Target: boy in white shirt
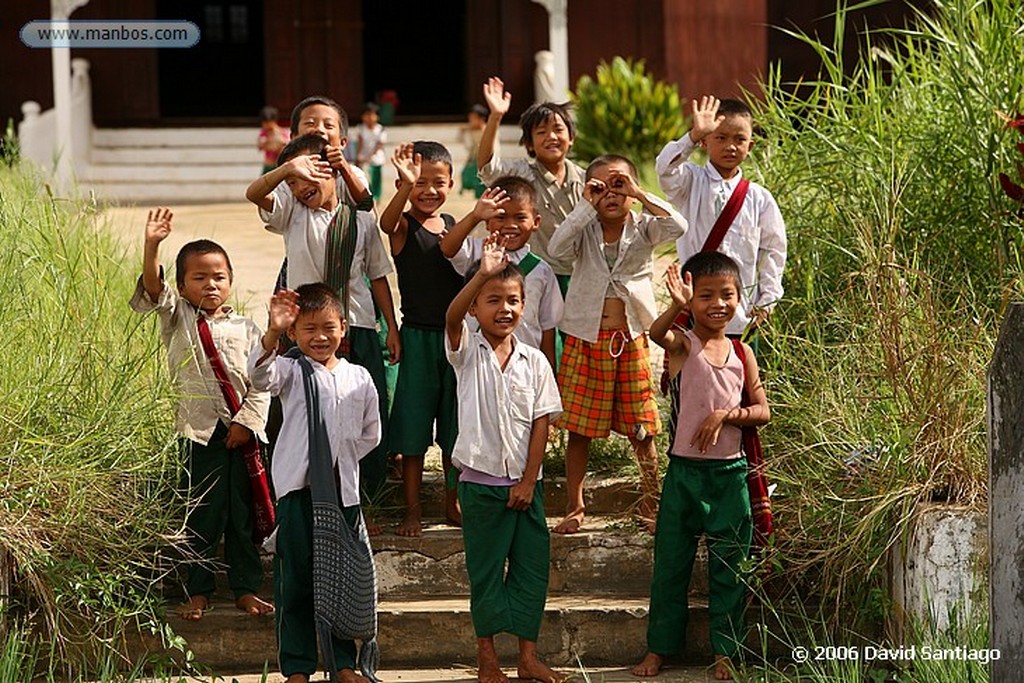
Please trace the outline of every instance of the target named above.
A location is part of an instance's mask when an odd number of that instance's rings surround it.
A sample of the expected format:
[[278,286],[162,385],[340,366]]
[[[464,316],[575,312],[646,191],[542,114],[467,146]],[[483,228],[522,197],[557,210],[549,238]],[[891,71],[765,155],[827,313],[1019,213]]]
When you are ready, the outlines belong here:
[[518,176],[504,176],[497,179],[478,201],[472,212],[456,224],[441,240],[441,250],[459,274],[464,276],[473,264],[479,261],[483,253],[484,238],[467,237],[482,220],[491,235],[497,234],[506,240],[505,251],[509,261],[517,265],[524,276],[525,302],[520,325],[517,329],[517,338],[529,345],[541,350],[555,369],[555,329],[562,317],[564,304],[555,274],[550,265],[533,253],[528,242],[541,220],[537,207],[535,187],[528,181]]
[[[520,270],[508,262],[497,235],[485,245],[478,270],[449,306],[446,316],[446,354],[456,373],[459,403],[459,433],[451,460],[460,471],[458,491],[462,511],[466,566],[471,588],[471,613],[477,638],[478,680],[482,683],[508,683],[500,667],[492,638],[499,632],[510,632],[519,637],[518,678],[553,681],[557,675],[538,658],[536,647],[546,599],[550,556],[549,536],[543,507],[542,464],[548,432],[548,421],[560,414],[561,404],[550,365],[538,350],[518,341],[513,333],[521,318],[524,304],[524,284]],[[471,334],[465,320],[467,313],[477,318],[481,331]]]
[[[281,398],[284,418],[272,464],[272,475],[275,486],[278,525],[274,563],[276,618],[280,668],[288,683],[307,683],[317,666],[317,641],[313,588],[313,506],[309,478],[309,432],[304,381],[299,359],[277,355],[278,342],[285,332],[312,364],[320,401],[319,407],[328,436],[344,520],[355,528],[359,515],[359,462],[380,443],[381,429],[378,412],[378,396],[368,370],[335,356],[347,329],[338,294],[321,282],[299,286],[298,291],[281,290],[271,298],[268,330],[249,356],[248,369],[254,386]],[[356,673],[356,650],[354,641],[332,638],[335,665],[342,683],[368,683],[367,679]]]

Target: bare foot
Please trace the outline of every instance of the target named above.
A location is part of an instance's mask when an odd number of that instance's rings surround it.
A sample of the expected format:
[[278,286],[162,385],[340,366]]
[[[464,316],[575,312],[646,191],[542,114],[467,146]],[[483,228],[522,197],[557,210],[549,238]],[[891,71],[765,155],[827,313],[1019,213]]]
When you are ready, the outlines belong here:
[[395,534],[406,537],[418,537],[422,535],[422,521],[419,509],[409,509],[406,513],[402,521],[396,529]]
[[187,621],[199,621],[209,608],[209,601],[207,597],[202,595],[196,595],[191,597],[188,601],[180,605],[177,610],[178,615],[183,619]]
[[499,665],[497,654],[494,647],[493,638],[477,638],[478,645],[477,662],[478,666],[477,677],[479,683],[508,683],[509,679],[502,671]]
[[253,593],[249,593],[241,596],[236,600],[235,604],[238,609],[252,616],[263,616],[273,614],[275,610],[273,605],[263,600]]
[[657,675],[661,670],[663,663],[663,657],[655,653],[648,651],[642,661],[636,665],[631,669],[631,673],[636,676],[645,677],[652,677]]
[[309,676],[299,673],[289,675],[284,683],[308,683],[309,679]]
[[582,528],[585,516],[583,510],[569,512],[552,530],[554,533],[563,534],[574,534],[579,532]]
[[559,683],[568,679],[566,675],[557,673],[551,669],[538,658],[535,654],[529,655],[525,655],[521,653],[519,659],[517,667],[517,677],[521,679],[540,681],[542,683]]
[[378,523],[370,516],[364,516],[364,521],[367,530],[367,534],[372,537],[381,535],[384,530],[382,525]]
[[338,672],[338,676],[341,683],[369,683],[369,679],[357,673],[352,669],[340,669]]
[[445,495],[446,508],[445,519],[446,523],[452,526],[462,527],[462,519],[461,510],[458,501],[457,493],[455,490],[447,489]]
[[715,663],[713,673],[713,678],[716,680],[733,680],[733,674],[734,668],[729,657],[715,654]]

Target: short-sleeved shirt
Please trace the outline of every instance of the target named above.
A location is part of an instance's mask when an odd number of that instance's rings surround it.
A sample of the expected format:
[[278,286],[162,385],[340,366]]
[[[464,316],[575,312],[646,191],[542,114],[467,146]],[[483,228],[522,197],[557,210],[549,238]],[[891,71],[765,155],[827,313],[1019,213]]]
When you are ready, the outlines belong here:
[[[524,277],[525,293],[525,303],[519,326],[516,329],[516,337],[525,343],[539,349],[543,333],[558,326],[563,314],[564,304],[554,271],[546,262],[541,261]],[[484,239],[469,237],[463,243],[459,250],[450,260],[456,271],[463,276],[482,256]],[[530,253],[531,248],[528,244],[518,250],[506,252],[510,262],[518,264]],[[472,330],[476,331],[478,327],[475,318],[470,317],[468,321]]]
[[[287,261],[287,288],[294,289],[304,284],[327,281],[325,270],[327,235],[336,212],[309,208],[296,199],[286,184],[282,183],[273,192],[274,205],[271,211],[259,210],[268,230],[284,237]],[[375,314],[371,292],[364,279],[364,275],[371,280],[387,276],[393,269],[372,213],[357,211],[357,225],[358,232],[352,269],[349,275],[350,304],[347,323],[352,327],[375,329]]]
[[557,179],[534,158],[503,160],[499,158],[497,147],[489,163],[477,172],[481,180],[489,185],[503,175],[512,175],[526,179],[533,185],[537,193],[537,208],[541,218],[540,225],[530,238],[530,244],[533,251],[553,268],[557,275],[571,275],[573,266],[571,259],[557,257],[552,255],[548,246],[556,227],[566,219],[576,205],[581,201],[585,180],[585,171],[573,162],[566,160],[566,176],[562,185],[558,184]]
[[513,338],[514,347],[503,371],[491,346],[479,332],[472,334],[464,321],[459,348],[452,349],[449,336],[445,334],[446,354],[455,371],[457,383],[459,432],[452,456],[452,463],[460,469],[467,468],[495,477],[517,480],[522,478],[528,460],[530,437],[534,420],[544,416],[555,419],[562,411],[560,396],[550,364],[540,351]]
[[[359,461],[379,444],[381,436],[377,393],[368,370],[341,358],[333,369],[311,360],[320,398],[319,409],[324,421],[335,467],[343,506],[359,505]],[[275,351],[258,363],[266,352],[259,343],[248,356],[248,370],[254,385],[281,399],[284,418],[274,451],[271,467],[276,496],[279,501],[288,493],[308,486],[309,452],[309,436],[303,374],[298,359],[278,356]]]
[[[225,315],[212,318],[184,299],[164,281],[157,301],[150,300],[140,277],[129,305],[137,313],[156,312],[159,318],[161,339],[167,350],[168,364],[179,396],[176,414],[176,428],[179,434],[200,444],[207,445],[219,422],[226,424],[236,422],[248,428],[261,440],[267,442],[264,432],[270,395],[253,387],[247,369],[249,350],[260,343],[262,332],[257,324],[248,318],[233,313],[229,307],[224,307]],[[232,386],[241,402],[239,413],[232,415],[198,336],[197,321],[200,314],[206,319],[213,341]]]
[[[385,164],[386,157],[383,145],[387,144],[387,136],[384,127],[378,123],[372,129],[360,124],[352,130],[352,138],[356,145],[356,153],[363,163],[373,166],[381,166]],[[367,150],[371,151],[367,155]]]

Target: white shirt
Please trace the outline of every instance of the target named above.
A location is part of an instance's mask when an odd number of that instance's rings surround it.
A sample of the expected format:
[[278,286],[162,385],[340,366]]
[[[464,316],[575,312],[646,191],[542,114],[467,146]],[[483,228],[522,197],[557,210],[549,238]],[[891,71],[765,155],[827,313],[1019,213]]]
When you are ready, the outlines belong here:
[[[273,192],[273,206],[270,212],[260,209],[260,216],[267,230],[283,236],[287,260],[287,287],[294,290],[303,284],[326,281],[325,262],[328,230],[336,212],[308,208],[295,198],[286,184],[282,182]],[[373,214],[358,210],[356,223],[358,232],[352,270],[349,275],[350,304],[347,321],[350,326],[372,329],[376,326],[372,295],[363,275],[372,280],[387,276],[393,269]]]
[[529,442],[534,420],[546,415],[554,420],[562,411],[560,396],[550,364],[540,351],[513,338],[514,348],[503,372],[491,346],[480,333],[471,333],[463,321],[460,347],[451,349],[449,336],[445,334],[446,355],[456,374],[458,407],[459,432],[452,456],[452,463],[460,469],[469,468],[496,477],[505,477],[515,480],[522,479],[529,455]]
[[668,216],[659,217],[646,213],[628,215],[619,242],[618,253],[611,269],[605,257],[602,226],[593,205],[585,200],[578,203],[569,216],[556,230],[548,246],[552,254],[559,258],[570,258],[573,263],[573,273],[566,296],[564,313],[559,328],[565,333],[591,343],[598,340],[604,303],[609,288],[619,293],[625,304],[627,322],[631,340],[644,333],[655,319],[655,302],[653,286],[653,249],[659,243],[679,237],[687,230],[687,223],[672,207],[649,193],[646,200],[668,211]]
[[[524,279],[525,291],[525,302],[519,326],[516,329],[516,337],[524,343],[539,349],[544,331],[556,328],[562,318],[564,305],[556,277],[550,265],[541,260]],[[469,237],[464,241],[459,250],[450,260],[454,269],[463,277],[471,266],[482,258],[484,239]],[[510,262],[518,264],[531,252],[528,244],[519,249],[507,253]],[[474,332],[479,328],[475,318],[468,316],[467,321]]]
[[[178,396],[176,416],[176,431],[183,436],[204,446],[208,443],[219,422],[229,425],[236,422],[248,428],[263,442],[267,441],[264,431],[270,399],[268,394],[253,387],[246,366],[249,350],[263,337],[259,326],[248,318],[235,314],[226,306],[224,316],[211,317],[197,310],[164,281],[157,301],[152,301],[144,289],[141,276],[129,304],[134,311],[141,313],[156,311],[159,318],[161,338],[167,350],[168,363]],[[206,317],[213,341],[232,386],[241,402],[238,414],[232,415],[198,336],[197,315]]]
[[[727,232],[718,250],[734,259],[739,264],[743,288],[740,307],[726,329],[727,334],[741,334],[749,323],[753,307],[771,309],[783,296],[782,276],[787,254],[787,240],[784,221],[772,194],[762,186],[751,182],[740,212]],[[656,158],[656,168],[661,188],[690,224],[690,230],[676,242],[680,265],[700,251],[720,212],[715,204],[722,204],[720,197],[728,198],[742,176],[742,170],[726,181],[711,163],[702,166],[686,161],[696,147],[688,132],[680,140],[668,143]]]
[[[359,158],[366,164],[370,166],[383,166],[387,160],[383,145],[387,145],[387,136],[383,126],[378,123],[373,128],[369,128],[362,124],[355,126],[352,138],[356,145],[356,152]],[[377,144],[382,145],[379,149]]]
[[[320,399],[319,409],[323,417],[340,486],[342,506],[359,505],[359,461],[379,444],[381,437],[377,394],[368,370],[340,359],[332,371],[320,363],[312,361]],[[278,356],[275,352],[257,366],[257,362],[266,352],[258,343],[249,354],[248,369],[254,386],[280,397],[284,419],[273,454],[271,472],[278,501],[288,493],[308,487],[309,443],[305,395],[302,371],[297,359]]]

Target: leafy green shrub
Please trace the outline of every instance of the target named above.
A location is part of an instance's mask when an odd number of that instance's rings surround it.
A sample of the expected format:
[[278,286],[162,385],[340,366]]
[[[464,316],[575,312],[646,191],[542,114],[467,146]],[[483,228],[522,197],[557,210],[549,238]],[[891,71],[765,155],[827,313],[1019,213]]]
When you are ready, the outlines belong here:
[[680,137],[685,132],[679,97],[675,86],[655,80],[645,69],[644,60],[634,61],[615,56],[611,64],[602,61],[597,68],[596,80],[586,75],[579,79],[575,92],[571,95],[577,129],[577,136],[573,146],[574,155],[582,162],[588,162],[601,154],[610,153],[625,155],[639,165],[653,160],[667,142]]

